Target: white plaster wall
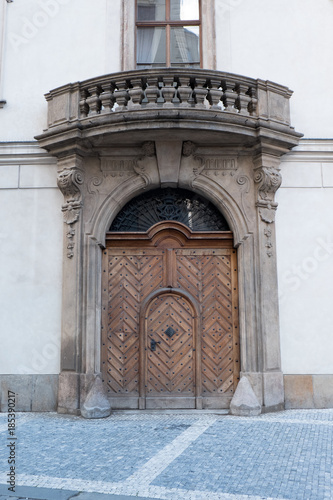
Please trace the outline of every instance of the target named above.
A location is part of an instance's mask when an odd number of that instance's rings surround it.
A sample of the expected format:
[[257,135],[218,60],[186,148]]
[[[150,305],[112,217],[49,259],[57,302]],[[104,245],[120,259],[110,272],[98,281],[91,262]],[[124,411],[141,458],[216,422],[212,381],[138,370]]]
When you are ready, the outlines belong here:
[[277,194],[278,207],[276,224],[277,234],[277,248],[280,306],[280,325],[282,361],[282,369],[285,374],[333,374],[333,309],[332,305],[333,275],[333,230],[331,213],[333,213],[333,146],[332,152],[327,159],[324,154],[308,154],[305,158],[303,153],[287,155],[286,159],[282,164],[283,183]]
[[120,70],[120,0],[100,0],[93,2],[89,0],[17,0],[7,5],[7,29],[4,56],[3,97],[7,102],[0,116],[0,141],[23,141],[32,140],[34,136],[41,133],[46,128],[47,108],[44,94],[52,89],[65,84]]
[[[17,0],[7,5],[7,31],[4,58],[3,98],[7,100],[7,104],[1,112],[0,129],[1,140],[30,140],[46,126],[46,103],[42,94],[60,85],[120,70],[121,14],[121,0],[99,0],[93,3],[89,0]],[[330,117],[333,101],[331,82],[333,78],[333,66],[330,62],[333,43],[333,0],[320,0],[320,6],[316,0],[223,0],[216,0],[216,33],[217,69],[237,73],[256,78],[267,79],[289,86],[295,93],[291,100],[292,124],[307,137],[333,138],[333,123]],[[7,125],[15,124],[15,131]]]
[[0,166],[0,243],[1,247],[0,258],[0,345],[0,374],[21,374],[25,373],[58,374],[60,369],[61,295],[62,273],[62,234],[63,226],[61,208],[62,196],[56,185],[56,164],[28,164],[16,165],[12,163],[7,165],[2,162]]
[[333,138],[333,122],[331,118],[331,112],[333,108],[333,94],[331,84],[333,77],[332,53],[333,41],[333,0],[327,0],[252,0],[215,0],[216,8],[216,25],[217,69],[272,81],[288,86],[294,91],[291,101],[292,126],[309,138]]

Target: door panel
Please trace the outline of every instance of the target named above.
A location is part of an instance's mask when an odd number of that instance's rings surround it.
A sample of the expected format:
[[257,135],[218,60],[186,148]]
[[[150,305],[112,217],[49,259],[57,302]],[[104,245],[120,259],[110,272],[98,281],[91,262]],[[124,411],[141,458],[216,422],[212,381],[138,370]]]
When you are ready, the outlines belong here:
[[201,362],[203,407],[227,407],[237,385],[239,373],[238,324],[237,286],[236,254],[234,250],[228,249],[202,249],[194,250],[180,249],[175,251],[177,256],[177,270],[178,284],[185,288],[194,295],[201,305]]
[[[113,401],[113,408],[127,406],[136,408],[139,395],[139,321],[141,300],[153,290],[163,286],[163,264],[164,252],[153,250],[142,251],[138,250],[118,250],[109,248],[104,253],[103,280],[103,307],[105,312],[102,316],[102,353],[103,357],[102,362],[103,377],[107,384],[107,393],[117,398]],[[126,401],[117,400],[125,397]]]
[[[146,403],[147,407],[164,407],[168,397],[170,407],[183,407],[184,403],[183,399],[192,398],[188,403],[195,408],[195,377],[193,349],[194,339],[194,319],[192,307],[186,299],[176,294],[169,293],[156,297],[149,306],[146,316],[146,345],[147,359],[146,392],[147,398]],[[177,403],[177,398],[183,398],[181,401]]]

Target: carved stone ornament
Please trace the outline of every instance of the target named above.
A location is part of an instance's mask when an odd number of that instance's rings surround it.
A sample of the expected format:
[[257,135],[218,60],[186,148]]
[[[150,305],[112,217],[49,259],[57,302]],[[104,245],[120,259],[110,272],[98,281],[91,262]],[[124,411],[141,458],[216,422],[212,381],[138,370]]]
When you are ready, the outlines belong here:
[[83,183],[83,175],[82,171],[76,168],[65,168],[59,172],[57,182],[59,188],[63,194],[65,199],[65,204],[61,207],[64,214],[64,222],[69,225],[74,223],[78,221],[80,213],[82,207],[80,185],[84,184]]
[[146,141],[142,146],[143,155],[148,157],[152,157],[155,156],[155,143],[152,141]]
[[274,222],[275,222],[275,217],[276,207],[271,207],[272,206],[265,208],[263,207],[259,207],[259,213],[262,221],[267,223],[270,224]]
[[138,156],[119,156],[101,157],[101,168],[104,177],[130,177],[135,173],[143,178],[148,185],[150,181],[145,167],[141,162],[146,157],[151,157],[155,156],[155,143],[152,141],[148,141],[142,144],[142,155]]
[[259,202],[261,200],[273,206],[278,206],[274,202],[274,197],[276,192],[281,185],[282,179],[280,172],[276,168],[270,167],[260,167],[255,174],[254,181],[259,184],[258,189]]
[[136,159],[132,157],[133,158],[115,157],[107,157],[101,159],[101,167],[104,178],[109,176],[114,177],[127,177],[133,175],[135,168]]
[[264,231],[264,234],[266,238],[266,242],[265,246],[267,250],[266,251],[266,255],[267,253],[268,257],[272,257],[273,255],[273,243],[271,239],[272,235],[272,232],[267,223],[266,228]]
[[189,141],[185,141],[183,144],[183,148],[182,152],[183,156],[188,157],[194,154],[196,150],[196,146],[193,142]]
[[68,225],[69,229],[65,236],[68,238],[67,249],[67,257],[71,259],[74,255],[73,250],[75,245],[74,241],[75,233],[73,226],[79,219],[82,206],[80,186],[82,185],[84,180],[82,171],[77,168],[72,168],[64,167],[58,174],[58,178],[57,180],[58,186],[64,196],[65,203],[62,206],[62,210],[64,217],[64,223]]
[[194,176],[197,176],[204,172],[208,176],[224,176],[228,174],[233,177],[238,169],[237,160],[236,158],[210,157],[206,158],[200,155],[193,157],[200,163],[200,167],[196,166],[193,169]]
[[67,257],[71,259],[74,255],[73,251],[75,244],[74,242],[75,230],[72,226],[73,225],[69,225],[69,229],[67,233],[66,232],[66,236],[68,239],[67,248],[68,252],[67,253]]
[[240,192],[241,190],[241,203],[243,211],[244,214],[248,221],[251,222],[251,217],[250,219],[249,214],[251,214],[251,204],[248,195],[250,191],[250,188],[251,182],[248,176],[244,175],[245,174],[240,174],[236,179],[237,184],[241,187]]

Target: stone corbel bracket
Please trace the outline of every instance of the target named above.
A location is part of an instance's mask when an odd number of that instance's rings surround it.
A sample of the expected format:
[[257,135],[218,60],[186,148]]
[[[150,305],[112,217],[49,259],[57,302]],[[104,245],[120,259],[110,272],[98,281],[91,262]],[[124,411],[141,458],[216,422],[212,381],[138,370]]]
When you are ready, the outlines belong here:
[[258,195],[256,204],[261,219],[265,224],[264,235],[266,239],[266,252],[268,257],[272,257],[273,253],[272,250],[273,246],[272,235],[272,229],[270,229],[269,225],[275,223],[275,214],[278,205],[275,201],[275,194],[282,182],[282,177],[279,169],[274,163],[272,167],[266,164],[255,168],[254,181],[258,186]]
[[64,203],[62,206],[62,210],[64,218],[64,223],[68,225],[69,229],[66,235],[69,241],[67,247],[68,251],[66,256],[71,259],[74,255],[73,251],[74,247],[74,242],[75,232],[74,225],[79,220],[83,204],[82,201],[81,186],[84,181],[83,171],[80,167],[82,166],[82,158],[75,155],[74,156],[58,159],[58,173],[57,184],[64,197]]

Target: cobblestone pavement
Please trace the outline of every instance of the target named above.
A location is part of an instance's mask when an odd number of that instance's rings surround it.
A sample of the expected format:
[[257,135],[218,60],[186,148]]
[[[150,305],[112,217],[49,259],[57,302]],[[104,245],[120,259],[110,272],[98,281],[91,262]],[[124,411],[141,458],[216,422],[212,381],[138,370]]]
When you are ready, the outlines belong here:
[[142,412],[115,413],[106,419],[90,420],[51,413],[18,413],[16,435],[16,491],[10,493],[6,484],[8,470],[8,449],[7,414],[0,414],[0,439],[2,443],[0,461],[0,499],[26,498],[48,500],[65,500],[72,498],[82,500],[142,498],[174,500],[249,500],[269,499],[310,500],[333,500],[332,442],[333,424],[333,410],[290,410],[251,418],[243,418],[211,413],[169,412],[146,413]]

